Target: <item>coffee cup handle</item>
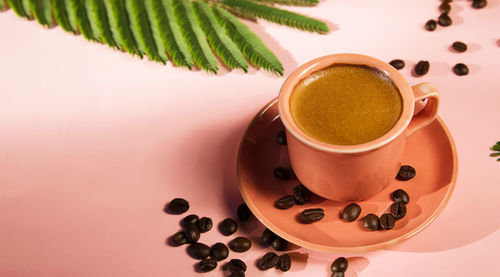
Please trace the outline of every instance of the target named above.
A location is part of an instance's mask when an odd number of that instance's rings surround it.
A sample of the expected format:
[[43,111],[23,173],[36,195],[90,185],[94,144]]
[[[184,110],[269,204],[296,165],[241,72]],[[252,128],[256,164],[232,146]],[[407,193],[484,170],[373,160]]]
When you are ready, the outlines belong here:
[[[406,135],[409,136],[433,122],[437,115],[440,99],[437,89],[433,84],[428,82],[425,82],[412,86],[412,90],[414,94],[415,108],[413,117],[407,129]],[[427,99],[427,103],[425,105],[422,101]]]

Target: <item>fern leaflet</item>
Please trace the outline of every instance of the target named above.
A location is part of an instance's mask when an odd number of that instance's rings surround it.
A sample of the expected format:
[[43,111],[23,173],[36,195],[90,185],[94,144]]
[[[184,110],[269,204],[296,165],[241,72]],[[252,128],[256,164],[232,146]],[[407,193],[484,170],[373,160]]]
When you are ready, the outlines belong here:
[[29,19],[31,18],[29,8],[27,5],[27,1],[25,6],[23,3],[23,1],[19,0],[7,0],[7,3],[10,7],[18,16],[23,17]]
[[123,0],[107,0],[102,2],[104,2],[112,34],[113,34],[114,40],[118,46],[123,49],[127,52],[133,55],[136,54],[142,58],[143,56],[141,52],[137,50],[136,42],[133,36],[129,27],[129,20],[123,4]]
[[39,23],[40,24],[47,27],[51,25],[52,25],[52,13],[51,9],[50,0],[28,0],[28,4],[31,11],[32,11],[35,18]]
[[253,0],[257,2],[285,5],[296,6],[314,6],[318,4],[320,2],[317,0]]
[[99,0],[87,0],[85,1],[88,14],[89,22],[94,34],[103,42],[113,48],[117,48],[116,44],[114,40],[108,23],[107,16],[105,8],[103,1]]
[[83,0],[70,0],[69,11],[70,16],[73,17],[80,32],[85,38],[89,40],[98,41],[95,37],[90,26],[87,15]]
[[154,15],[153,7],[151,1],[152,0],[146,0],[144,1],[146,14],[147,16],[149,24],[150,22],[150,27],[153,39],[157,48],[157,52],[159,56],[160,56],[162,60],[167,61],[168,59],[166,52],[166,50],[162,40],[160,36],[160,33],[156,19]]
[[63,0],[51,0],[52,7],[55,21],[62,29],[68,32],[76,33],[76,28],[75,28],[70,24],[67,12],[66,6],[66,2]]

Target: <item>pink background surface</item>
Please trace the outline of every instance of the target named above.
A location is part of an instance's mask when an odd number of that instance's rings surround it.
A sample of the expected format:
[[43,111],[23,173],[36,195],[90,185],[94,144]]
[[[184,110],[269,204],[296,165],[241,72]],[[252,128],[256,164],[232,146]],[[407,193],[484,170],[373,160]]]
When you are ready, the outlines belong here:
[[[0,276],[173,276],[224,276],[220,268],[205,275],[193,272],[196,261],[187,256],[184,247],[176,248],[165,245],[165,239],[180,229],[178,222],[183,216],[166,215],[161,209],[173,197],[184,197],[191,202],[190,212],[210,217],[217,223],[226,217],[235,216],[235,209],[242,201],[235,183],[235,154],[240,137],[253,115],[277,93],[284,79],[252,68],[249,74],[224,70],[217,76],[157,64],[121,53],[63,32],[60,28],[45,30],[36,23],[20,19],[10,10],[0,15]],[[264,40],[283,62],[286,76],[297,66],[313,58],[332,53],[351,52],[366,54],[388,61],[399,57],[408,64],[402,71],[412,85],[425,80],[432,82],[440,89],[442,100],[440,115],[454,136],[459,156],[459,176],[455,192],[444,212],[429,227],[412,239],[389,249],[372,252],[344,255],[353,258],[347,276],[500,276],[498,261],[500,240],[498,208],[500,197],[500,164],[489,156],[489,147],[500,139],[499,118],[500,88],[498,76],[500,62],[499,1],[490,1],[485,10],[470,9],[470,1],[453,1],[451,15],[455,24],[431,33],[421,27],[429,18],[437,17],[439,1],[361,1],[322,1],[317,8],[290,8],[328,21],[332,31],[327,35],[312,34],[265,22],[247,24]],[[298,259],[286,276],[328,276],[330,261],[343,254],[326,254],[299,248],[294,250]],[[260,273],[252,264],[268,250],[255,244],[251,252],[230,255],[240,258],[249,264],[247,276],[281,276],[275,269]],[[412,77],[410,72],[416,62],[422,59],[430,60],[430,73],[420,78]],[[201,241],[210,244],[229,241],[215,230],[203,235]],[[451,72],[452,65],[459,62],[467,63],[471,72],[468,76],[458,77]],[[255,221],[236,233],[252,236],[261,232],[263,227]],[[453,53],[448,48],[455,39],[466,42],[470,49],[465,53]]]

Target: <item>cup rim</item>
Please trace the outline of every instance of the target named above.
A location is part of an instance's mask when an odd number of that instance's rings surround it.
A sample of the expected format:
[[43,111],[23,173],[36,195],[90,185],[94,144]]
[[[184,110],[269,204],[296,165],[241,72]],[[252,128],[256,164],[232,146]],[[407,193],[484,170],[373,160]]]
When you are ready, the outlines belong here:
[[[355,153],[364,152],[379,148],[391,142],[405,131],[410,122],[414,112],[414,95],[407,81],[400,72],[387,63],[376,58],[360,54],[348,53],[338,53],[317,58],[303,64],[293,71],[287,78],[281,87],[278,99],[278,108],[280,117],[286,129],[296,138],[303,143],[319,151],[337,153]],[[387,133],[376,139],[365,143],[354,145],[336,145],[323,142],[306,135],[296,124],[291,114],[289,103],[290,98],[295,87],[299,82],[313,73],[332,65],[335,64],[348,64],[367,65],[376,68],[386,74],[394,83],[399,90],[403,103],[400,117],[393,127]]]

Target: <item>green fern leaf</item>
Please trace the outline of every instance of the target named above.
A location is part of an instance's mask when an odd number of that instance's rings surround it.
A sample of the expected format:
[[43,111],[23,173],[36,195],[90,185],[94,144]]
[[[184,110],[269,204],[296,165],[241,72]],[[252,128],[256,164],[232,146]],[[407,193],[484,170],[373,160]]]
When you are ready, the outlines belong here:
[[114,40],[118,46],[120,48],[133,55],[137,54],[138,56],[143,57],[142,53],[137,49],[136,43],[129,26],[129,20],[122,0],[107,0],[104,1],[106,12],[108,16],[109,24]]
[[220,24],[226,29],[226,34],[232,39],[242,52],[247,59],[255,65],[281,76],[283,75],[283,66],[277,58],[266,46],[255,33],[254,33],[244,24],[240,22],[237,18],[227,11],[219,7],[212,7],[212,10]]
[[224,33],[224,29],[220,26],[209,7],[203,0],[192,2],[195,14],[203,31],[205,34],[211,47],[228,66],[232,68],[241,68],[246,73],[248,69],[248,64],[242,54],[237,47],[228,36]]
[[320,2],[317,0],[253,0],[257,2],[285,5],[296,6],[314,6],[318,4]]
[[227,6],[243,14],[246,14],[267,20],[273,22],[303,30],[314,31],[320,33],[325,33],[329,31],[328,26],[324,22],[288,11],[265,5],[263,5],[253,2],[245,0],[220,0],[221,5]]
[[19,0],[7,0],[7,3],[10,7],[18,16],[23,17],[29,19],[31,18],[30,13],[29,7],[26,0],[23,1]]
[[32,11],[35,18],[41,25],[48,27],[52,25],[52,13],[51,9],[50,0],[28,0],[28,4],[31,11]]
[[69,11],[68,15],[73,18],[80,32],[87,40],[98,41],[94,35],[90,26],[88,19],[86,10],[84,4],[84,0],[69,0]]
[[189,0],[173,0],[173,8],[175,16],[182,32],[194,61],[198,66],[208,72],[217,73],[218,69],[217,61],[212,53],[205,37],[193,13],[192,6]]
[[88,15],[89,22],[94,34],[100,41],[105,43],[113,48],[118,48],[113,38],[108,21],[106,10],[104,4],[102,0],[86,0],[85,2]]
[[160,35],[160,31],[156,22],[155,14],[153,10],[153,6],[152,5],[151,0],[146,0],[144,1],[146,14],[148,18],[148,22],[150,23],[150,27],[153,39],[157,48],[158,55],[160,56],[162,60],[167,61],[168,59],[166,52],[166,50]]
[[55,20],[56,23],[64,30],[68,32],[76,33],[76,25],[74,28],[71,24],[68,17],[67,11],[66,4],[65,0],[51,0],[52,7]]

